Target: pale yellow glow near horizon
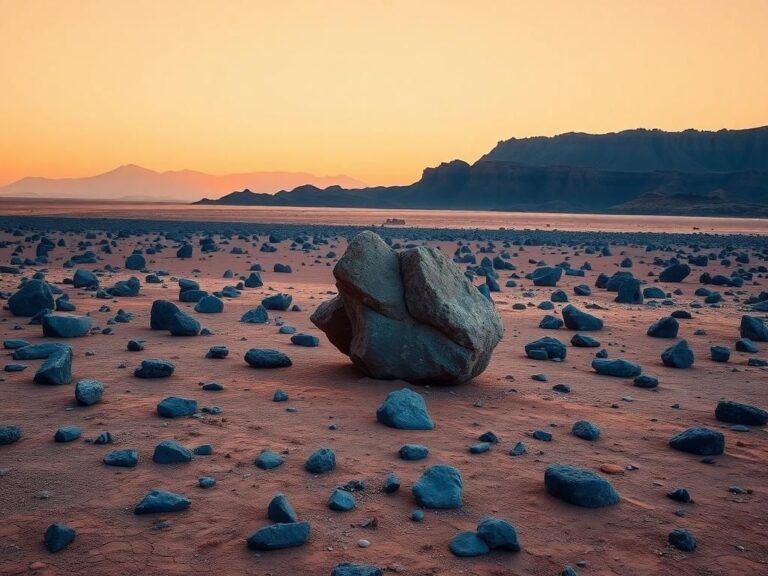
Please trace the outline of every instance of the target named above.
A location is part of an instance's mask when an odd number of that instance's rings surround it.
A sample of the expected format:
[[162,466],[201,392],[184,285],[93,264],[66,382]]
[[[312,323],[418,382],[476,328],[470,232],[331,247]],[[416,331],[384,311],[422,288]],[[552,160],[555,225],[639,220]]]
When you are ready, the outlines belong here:
[[0,185],[30,175],[54,177],[93,175],[129,162],[158,170],[189,168],[218,174],[260,170],[308,171],[319,175],[347,174],[372,184],[408,183],[418,178],[423,168],[456,158],[474,161],[501,139],[575,131],[604,132],[639,127],[671,129],[743,128],[768,124],[768,0],[426,1],[342,0],[292,1],[99,0],[89,1],[0,0]]

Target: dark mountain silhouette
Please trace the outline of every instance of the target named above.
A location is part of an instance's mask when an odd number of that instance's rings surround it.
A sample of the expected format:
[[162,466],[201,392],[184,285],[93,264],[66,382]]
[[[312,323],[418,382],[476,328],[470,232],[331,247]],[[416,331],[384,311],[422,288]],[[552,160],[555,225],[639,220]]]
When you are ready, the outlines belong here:
[[480,160],[512,162],[536,166],[582,166],[601,170],[635,172],[672,171],[697,173],[702,172],[768,171],[768,126],[750,129],[710,131],[686,130],[682,132],[673,132],[639,129],[599,135],[580,133],[567,133],[552,137],[514,138],[501,142]]
[[565,134],[551,138],[514,139],[503,142],[473,165],[457,160],[424,170],[421,180],[407,186],[347,189],[336,186],[321,189],[314,186],[304,186],[272,195],[236,192],[215,200],[201,199],[202,204],[440,209],[677,214],[768,216],[768,127],[744,130],[664,132],[659,130],[634,130],[603,135]]

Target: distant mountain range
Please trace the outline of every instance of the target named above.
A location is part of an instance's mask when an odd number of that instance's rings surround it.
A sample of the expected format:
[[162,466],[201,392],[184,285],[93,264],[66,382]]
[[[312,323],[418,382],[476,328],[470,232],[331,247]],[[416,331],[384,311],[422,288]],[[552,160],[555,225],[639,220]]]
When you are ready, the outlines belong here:
[[408,186],[361,188],[302,186],[272,195],[254,193],[249,190],[234,192],[215,200],[202,199],[197,204],[442,209],[577,212],[599,212],[651,214],[684,214],[768,217],[768,127],[743,130],[665,132],[658,130],[636,130],[600,135],[568,133],[561,136],[514,139],[502,142],[473,165],[458,160],[425,169],[420,180]]
[[305,184],[312,184],[321,187],[340,185],[347,187],[365,186],[362,182],[346,176],[321,177],[302,172],[253,172],[218,176],[190,170],[158,172],[134,165],[123,165],[111,171],[90,177],[53,179],[34,177],[27,177],[0,188],[0,196],[91,199],[96,200],[121,200],[190,202],[205,195],[216,195],[247,187],[267,193],[271,193]]

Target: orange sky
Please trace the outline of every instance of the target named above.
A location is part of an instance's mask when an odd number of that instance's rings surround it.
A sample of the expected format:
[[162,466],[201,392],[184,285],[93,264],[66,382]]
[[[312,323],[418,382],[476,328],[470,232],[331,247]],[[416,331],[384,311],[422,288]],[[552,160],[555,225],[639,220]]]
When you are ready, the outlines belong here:
[[637,127],[718,129],[768,125],[768,0],[427,1],[367,0],[248,1],[142,0],[0,0],[0,185],[27,175],[58,177],[96,174],[130,162],[158,170],[189,168],[215,173],[260,170],[302,170],[324,175],[344,173],[374,184],[406,183],[417,179],[424,167],[455,158],[473,161],[503,138],[573,131],[602,132]]

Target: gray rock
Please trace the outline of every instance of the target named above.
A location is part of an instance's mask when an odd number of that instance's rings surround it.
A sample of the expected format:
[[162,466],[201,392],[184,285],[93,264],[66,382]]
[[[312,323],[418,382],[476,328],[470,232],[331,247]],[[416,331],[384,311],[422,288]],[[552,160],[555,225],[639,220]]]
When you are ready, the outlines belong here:
[[72,528],[62,523],[55,523],[48,526],[44,534],[44,545],[49,552],[54,553],[61,551],[74,541],[77,532]]
[[552,496],[578,506],[590,508],[596,508],[614,505],[620,501],[619,495],[610,483],[605,479],[589,470],[568,465],[558,464],[552,464],[545,470],[545,489]]
[[376,416],[378,422],[393,428],[408,430],[430,430],[434,428],[434,424],[427,410],[426,403],[423,396],[407,388],[389,392],[384,402],[377,410]]
[[82,337],[87,335],[92,325],[92,319],[88,316],[82,316],[71,314],[62,313],[58,314],[47,314],[42,317],[42,323],[43,335],[47,337],[68,338]]
[[102,398],[104,390],[104,385],[96,379],[83,379],[78,381],[75,388],[75,397],[78,404],[84,406],[89,406],[100,402]]
[[134,513],[138,515],[154,513],[165,513],[181,511],[186,509],[190,506],[191,502],[187,497],[167,491],[158,489],[154,489],[145,496],[134,509]]
[[461,508],[463,496],[463,480],[461,474],[456,468],[446,465],[439,464],[427,468],[413,486],[412,491],[418,503],[425,508],[447,509]]
[[310,534],[310,526],[308,522],[293,522],[289,523],[278,523],[259,529],[248,537],[247,542],[248,547],[255,550],[268,551],[300,546],[304,544],[308,541]]
[[721,455],[725,449],[725,437],[721,432],[702,427],[694,427],[681,432],[670,439],[669,444],[673,449],[693,454],[705,456]]

